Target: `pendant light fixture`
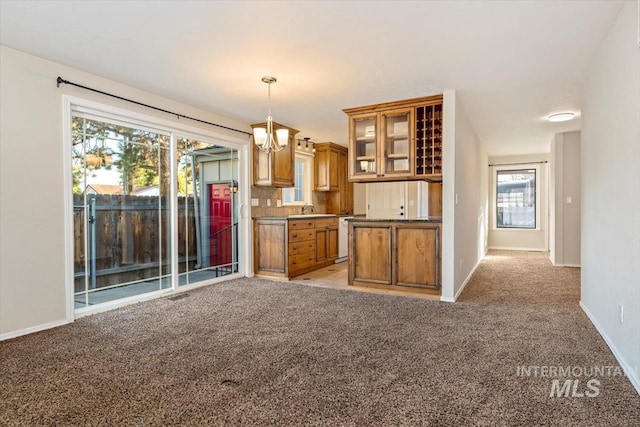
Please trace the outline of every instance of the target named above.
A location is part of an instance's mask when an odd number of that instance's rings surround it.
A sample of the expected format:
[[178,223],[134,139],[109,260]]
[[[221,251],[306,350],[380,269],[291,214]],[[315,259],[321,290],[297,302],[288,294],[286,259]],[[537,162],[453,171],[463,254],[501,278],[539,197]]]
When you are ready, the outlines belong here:
[[271,113],[271,93],[270,86],[277,81],[275,77],[267,76],[261,78],[263,82],[268,84],[268,114],[265,126],[259,126],[253,127],[254,142],[260,149],[268,153],[272,151],[280,151],[284,149],[288,142],[289,130],[285,128],[278,129],[274,129],[273,119]]

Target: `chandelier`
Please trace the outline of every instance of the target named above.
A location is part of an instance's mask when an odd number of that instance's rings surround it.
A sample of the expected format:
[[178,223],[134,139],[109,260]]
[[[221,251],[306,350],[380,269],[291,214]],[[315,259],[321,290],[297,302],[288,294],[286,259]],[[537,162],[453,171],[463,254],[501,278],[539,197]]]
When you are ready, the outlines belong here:
[[268,84],[268,114],[265,126],[257,126],[253,128],[253,135],[255,144],[262,150],[268,153],[272,151],[280,151],[284,149],[288,142],[289,130],[285,128],[278,129],[274,129],[274,125],[271,113],[271,93],[270,86],[277,81],[275,77],[266,76],[262,78],[263,82]]

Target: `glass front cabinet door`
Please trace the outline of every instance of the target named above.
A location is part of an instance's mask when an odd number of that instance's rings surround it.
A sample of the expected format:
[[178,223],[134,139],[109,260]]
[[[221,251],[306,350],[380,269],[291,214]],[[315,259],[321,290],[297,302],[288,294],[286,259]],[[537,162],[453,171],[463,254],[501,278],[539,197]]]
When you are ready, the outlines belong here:
[[380,144],[381,161],[380,162],[380,176],[411,176],[413,169],[413,150],[412,139],[413,109],[408,109],[398,110],[381,113],[381,120],[382,128]]
[[351,177],[360,179],[375,178],[378,173],[378,117],[378,113],[351,116],[350,121],[350,137],[351,147],[350,151],[351,163]]

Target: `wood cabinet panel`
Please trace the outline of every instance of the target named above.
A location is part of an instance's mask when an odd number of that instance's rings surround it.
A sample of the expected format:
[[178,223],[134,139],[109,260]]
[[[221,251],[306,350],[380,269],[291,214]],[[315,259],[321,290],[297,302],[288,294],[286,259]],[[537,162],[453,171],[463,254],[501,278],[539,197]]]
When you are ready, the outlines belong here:
[[336,228],[332,228],[327,230],[327,247],[328,255],[327,253],[328,258],[334,260],[338,258],[339,244],[338,240],[338,236],[339,230]]
[[294,242],[290,242],[288,248],[288,252],[289,256],[293,255],[297,255],[302,253],[313,252],[315,251],[315,242],[312,240],[306,240],[308,241]]
[[439,227],[425,228],[402,227],[398,226],[396,232],[396,243],[395,258],[396,284],[402,286],[419,286],[438,287],[438,263],[435,255],[438,253],[437,246],[439,242]]
[[391,227],[387,226],[377,227],[362,227],[354,226],[352,232],[352,243],[353,249],[352,256],[350,261],[353,265],[353,280],[361,280],[387,284],[391,284]]
[[316,253],[316,261],[320,262],[324,261],[328,259],[327,242],[328,244],[327,233],[327,229],[318,229],[315,231]]
[[428,186],[428,216],[441,217],[442,215],[442,183],[431,182]]
[[315,190],[320,191],[337,191],[340,189],[339,184],[339,161],[341,152],[347,149],[331,142],[315,143],[316,150],[314,159],[315,183]]
[[[337,167],[332,169],[335,171],[335,178],[330,179],[337,179],[337,190],[326,193],[326,209],[328,213],[341,214],[353,214],[353,183],[348,180],[349,175],[348,173],[349,165],[347,149],[344,147],[333,145],[332,153],[337,154]],[[334,172],[331,172],[331,176],[334,177]],[[319,145],[332,143],[320,143]]]
[[289,256],[289,270],[291,275],[296,275],[296,272],[313,266],[316,264],[315,253],[313,252],[308,252],[306,253]]
[[288,224],[289,231],[292,231],[306,229],[310,229],[315,228],[315,220],[311,219],[308,220],[289,220],[288,222],[289,226]]
[[303,230],[297,230],[289,232],[289,237],[288,242],[298,242],[302,241],[313,240],[315,236],[315,229],[305,229]]
[[284,273],[286,270],[286,222],[269,222],[263,223],[257,222],[254,227],[257,242],[255,254],[255,269],[258,271],[267,271]]

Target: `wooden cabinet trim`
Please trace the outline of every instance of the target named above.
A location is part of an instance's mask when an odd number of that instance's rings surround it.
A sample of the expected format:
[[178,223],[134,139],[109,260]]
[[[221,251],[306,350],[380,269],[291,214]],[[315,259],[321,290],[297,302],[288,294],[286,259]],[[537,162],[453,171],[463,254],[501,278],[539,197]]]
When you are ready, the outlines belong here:
[[441,103],[443,102],[443,94],[430,96],[390,102],[381,103],[343,109],[343,112],[349,115],[361,114],[374,112],[382,110],[386,110],[406,107],[410,107],[422,105],[431,105]]

